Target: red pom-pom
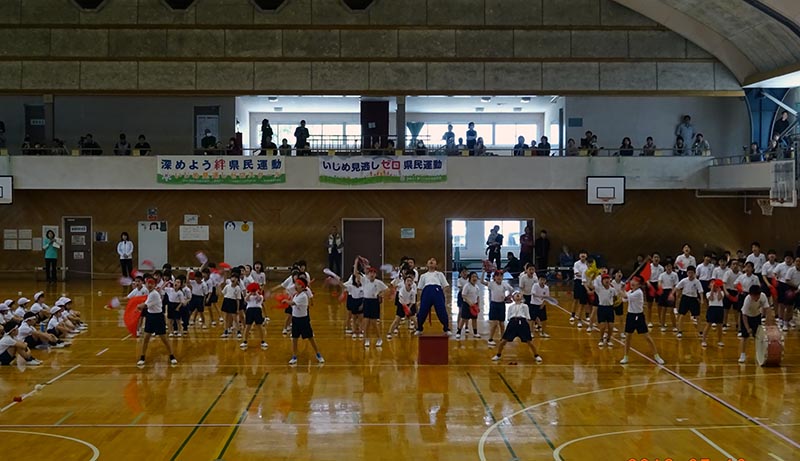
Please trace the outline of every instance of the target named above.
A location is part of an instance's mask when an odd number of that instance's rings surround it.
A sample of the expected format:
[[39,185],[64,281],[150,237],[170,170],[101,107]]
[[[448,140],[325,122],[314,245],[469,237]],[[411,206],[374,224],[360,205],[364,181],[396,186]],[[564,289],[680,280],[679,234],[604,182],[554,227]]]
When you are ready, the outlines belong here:
[[148,270],[153,270],[155,266],[151,260],[145,260],[140,264],[143,269]]
[[252,293],[257,292],[260,290],[260,286],[258,283],[254,282],[251,282],[253,283],[248,284],[246,288],[248,292]]
[[232,267],[231,265],[225,262],[222,262],[218,264],[218,267],[224,269],[231,269]]
[[406,304],[402,304],[402,307],[405,315],[408,317],[412,314],[411,313],[409,306]]
[[479,313],[480,312],[478,304],[474,304],[470,306],[470,312],[472,316],[477,316]]

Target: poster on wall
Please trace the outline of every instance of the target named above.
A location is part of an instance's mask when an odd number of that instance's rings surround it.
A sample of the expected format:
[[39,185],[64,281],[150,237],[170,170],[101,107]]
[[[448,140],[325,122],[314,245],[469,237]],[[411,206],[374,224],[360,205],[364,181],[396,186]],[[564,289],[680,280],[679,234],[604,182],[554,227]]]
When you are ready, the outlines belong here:
[[56,225],[43,225],[42,228],[42,234],[41,234],[43,238],[46,237],[48,231],[52,230],[55,236],[58,237],[60,231],[60,227]]
[[179,233],[180,231],[179,239],[182,241],[205,241],[209,240],[209,226],[205,225],[183,225],[179,226]]
[[198,158],[182,156],[159,156],[157,164],[157,183],[178,185],[187,184],[263,184],[286,183],[285,163],[283,158],[277,157],[251,157],[203,156]]
[[379,156],[329,157],[319,157],[319,181],[325,183],[352,185],[379,183],[411,183],[442,182],[447,180],[447,157],[422,156],[416,157]]
[[143,261],[151,261],[156,268],[159,268],[168,261],[168,242],[167,221],[140,221],[137,226],[138,234],[138,240],[135,245],[138,256],[138,267],[143,266]]
[[224,224],[224,261],[233,266],[253,263],[253,221],[226,221]]

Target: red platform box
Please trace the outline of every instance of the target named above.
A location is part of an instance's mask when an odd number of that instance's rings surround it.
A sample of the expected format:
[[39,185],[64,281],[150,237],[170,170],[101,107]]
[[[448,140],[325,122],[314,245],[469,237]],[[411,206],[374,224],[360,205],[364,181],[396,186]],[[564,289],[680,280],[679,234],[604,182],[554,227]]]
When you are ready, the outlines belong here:
[[418,364],[423,365],[447,365],[449,361],[449,337],[444,335],[425,335],[419,336],[418,357]]

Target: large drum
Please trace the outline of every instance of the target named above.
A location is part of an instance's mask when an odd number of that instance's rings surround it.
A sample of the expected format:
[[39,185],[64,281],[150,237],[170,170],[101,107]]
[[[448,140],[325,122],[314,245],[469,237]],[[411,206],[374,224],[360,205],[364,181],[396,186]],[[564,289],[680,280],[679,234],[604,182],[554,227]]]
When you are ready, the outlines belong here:
[[779,366],[783,356],[784,346],[784,338],[779,328],[775,325],[763,326],[759,326],[755,334],[755,345],[756,353],[755,355],[757,364],[763,367],[775,367]]

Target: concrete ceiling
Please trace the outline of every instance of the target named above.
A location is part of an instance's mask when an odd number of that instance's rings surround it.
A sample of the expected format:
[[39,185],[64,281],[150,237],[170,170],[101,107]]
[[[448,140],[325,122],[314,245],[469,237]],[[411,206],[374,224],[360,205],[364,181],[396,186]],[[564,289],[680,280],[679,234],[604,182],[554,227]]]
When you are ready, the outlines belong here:
[[736,0],[613,0],[677,32],[715,56],[728,67],[741,83],[748,83],[785,74],[800,69],[800,37],[788,27],[750,3],[758,3],[772,10],[800,27],[800,0],[762,0],[758,2]]

